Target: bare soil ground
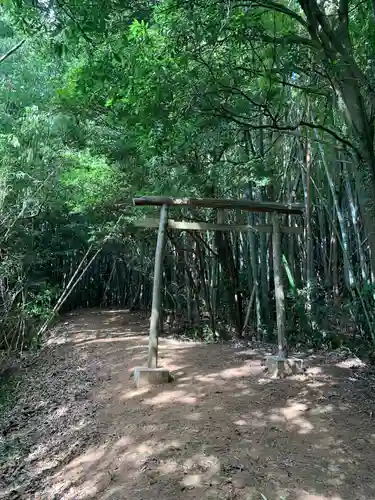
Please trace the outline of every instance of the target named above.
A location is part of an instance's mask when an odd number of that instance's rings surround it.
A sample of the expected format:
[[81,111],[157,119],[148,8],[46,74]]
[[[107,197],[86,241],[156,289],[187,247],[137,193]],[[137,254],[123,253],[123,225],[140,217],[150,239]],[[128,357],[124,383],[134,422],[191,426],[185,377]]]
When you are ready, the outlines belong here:
[[132,368],[145,363],[147,346],[147,318],[119,311],[87,311],[70,315],[54,329],[47,345],[34,361],[19,374],[16,408],[5,415],[1,424],[0,498],[81,500],[85,499],[174,500],[178,499],[301,500],[375,500],[375,425],[371,383],[358,376],[357,370],[335,359],[312,359],[306,374],[280,381],[268,379],[261,364],[261,356],[256,349],[241,350],[229,346],[179,342],[171,339],[161,339],[160,364],[169,368],[176,380],[164,387],[138,390],[129,374]]

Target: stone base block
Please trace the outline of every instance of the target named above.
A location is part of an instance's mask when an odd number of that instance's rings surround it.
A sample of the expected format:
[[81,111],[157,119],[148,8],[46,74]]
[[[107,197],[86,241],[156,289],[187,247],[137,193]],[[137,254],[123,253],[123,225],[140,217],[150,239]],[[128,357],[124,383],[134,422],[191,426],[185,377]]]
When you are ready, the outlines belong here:
[[303,363],[303,359],[293,358],[283,358],[279,356],[270,356],[266,358],[266,365],[268,373],[272,378],[284,378],[284,377],[301,373],[304,371]]
[[167,383],[171,381],[171,377],[169,372],[167,369],[161,368],[136,367],[134,370],[134,379],[136,387],[143,387],[151,385],[158,385]]

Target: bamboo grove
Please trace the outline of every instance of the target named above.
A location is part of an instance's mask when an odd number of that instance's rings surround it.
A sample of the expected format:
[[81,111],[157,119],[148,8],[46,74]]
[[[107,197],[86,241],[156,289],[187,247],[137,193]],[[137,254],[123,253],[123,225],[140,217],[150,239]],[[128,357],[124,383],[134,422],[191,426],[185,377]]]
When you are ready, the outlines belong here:
[[[82,2],[72,0],[41,2],[13,1],[2,2],[0,28],[1,156],[0,189],[0,340],[2,350],[23,349],[39,342],[51,320],[60,312],[83,307],[115,307],[149,311],[151,300],[156,229],[138,227],[139,219],[158,217],[154,208],[134,209],[131,200],[137,194],[241,199],[303,204],[304,216],[280,215],[280,223],[292,231],[282,234],[283,278],[287,301],[288,345],[332,346],[349,343],[368,355],[375,344],[374,301],[375,243],[374,62],[375,58],[372,3],[340,0],[325,6],[313,0],[270,1],[185,0]],[[164,328],[175,333],[212,340],[246,337],[273,341],[275,333],[275,299],[273,289],[272,241],[267,231],[169,231],[166,244],[163,276]],[[268,226],[271,214],[173,207],[171,219],[206,223]],[[303,235],[291,229],[303,225]]]

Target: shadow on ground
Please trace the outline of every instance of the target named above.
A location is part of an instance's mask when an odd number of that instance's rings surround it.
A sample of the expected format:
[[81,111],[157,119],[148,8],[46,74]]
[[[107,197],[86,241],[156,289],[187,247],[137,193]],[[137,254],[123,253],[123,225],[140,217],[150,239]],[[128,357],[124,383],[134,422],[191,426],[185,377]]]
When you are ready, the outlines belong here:
[[[9,465],[2,467],[2,497],[33,499],[162,499],[324,500],[367,500],[375,498],[374,456],[375,432],[371,388],[356,376],[354,369],[338,363],[312,360],[306,374],[280,381],[269,380],[264,373],[259,352],[251,349],[244,351],[227,346],[185,343],[163,338],[160,347],[160,364],[169,368],[176,377],[173,383],[150,390],[136,389],[129,375],[132,368],[145,363],[147,344],[147,323],[144,317],[120,311],[92,311],[69,315],[55,330],[45,351],[25,375],[20,386],[19,413],[29,406],[31,413],[6,430],[4,439],[10,443]],[[20,442],[30,443],[23,450]]]

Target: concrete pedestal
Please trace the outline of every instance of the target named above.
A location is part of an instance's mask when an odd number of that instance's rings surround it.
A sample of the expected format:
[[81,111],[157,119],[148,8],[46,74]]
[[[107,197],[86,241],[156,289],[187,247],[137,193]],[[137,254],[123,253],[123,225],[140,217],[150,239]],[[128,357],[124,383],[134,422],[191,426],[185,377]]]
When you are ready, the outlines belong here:
[[170,382],[172,378],[168,370],[163,368],[136,367],[134,370],[134,379],[136,387],[143,387],[153,385],[157,385],[164,384]]
[[303,363],[303,359],[293,358],[285,358],[278,356],[270,356],[266,358],[266,365],[268,374],[273,378],[283,378],[292,375],[298,374],[304,371]]

